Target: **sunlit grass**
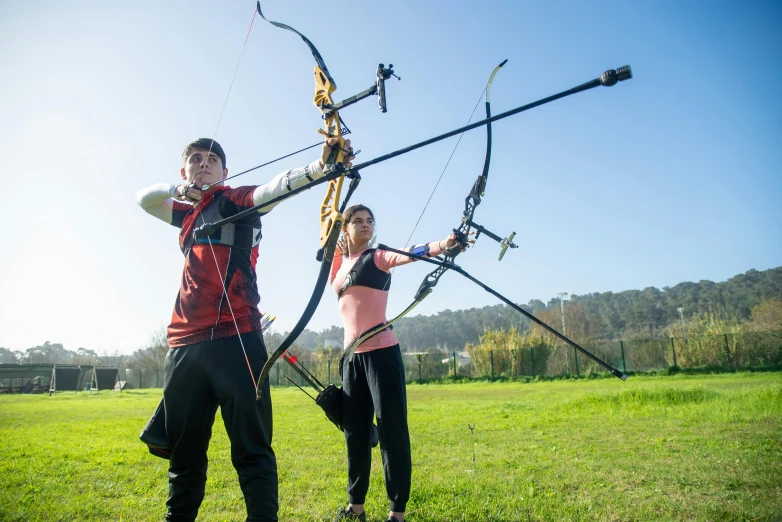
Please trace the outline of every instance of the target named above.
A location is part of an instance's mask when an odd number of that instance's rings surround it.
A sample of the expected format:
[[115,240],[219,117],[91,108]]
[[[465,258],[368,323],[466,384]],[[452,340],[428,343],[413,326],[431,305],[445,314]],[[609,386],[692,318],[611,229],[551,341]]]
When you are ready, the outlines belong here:
[[[408,387],[413,466],[413,491],[408,510],[408,521],[634,520],[782,520],[782,377],[779,373],[700,376],[636,377],[624,382],[614,379],[520,383],[468,383],[448,385],[412,385]],[[160,389],[133,392],[0,397],[0,521],[106,520],[149,521],[163,519],[167,489],[166,462],[148,454],[136,437],[160,398]],[[274,388],[275,438],[280,480],[280,521],[331,520],[338,507],[347,501],[344,438],[301,391]],[[210,451],[209,481],[199,520],[244,520],[244,503],[229,456],[228,441],[218,416]],[[383,521],[388,508],[377,449],[367,504],[370,520]]]

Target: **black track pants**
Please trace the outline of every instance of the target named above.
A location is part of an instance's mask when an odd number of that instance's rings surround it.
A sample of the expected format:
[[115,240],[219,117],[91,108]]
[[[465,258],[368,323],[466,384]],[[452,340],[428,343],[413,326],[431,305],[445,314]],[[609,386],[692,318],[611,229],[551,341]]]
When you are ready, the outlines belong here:
[[371,462],[370,432],[373,416],[376,415],[386,488],[391,511],[404,512],[410,494],[412,466],[407,417],[405,374],[399,345],[355,354],[352,363],[345,365],[343,371],[343,417],[348,458],[348,485],[349,503],[364,504],[369,485]]
[[[166,431],[172,446],[169,471],[169,489],[167,521],[194,521],[203,500],[208,462],[207,451],[217,407],[220,406],[225,427],[231,442],[231,458],[238,475],[248,514],[247,521],[277,521],[278,501],[278,482],[276,460],[272,447],[272,408],[268,382],[264,384],[262,401],[256,401],[254,385],[238,337],[234,336],[168,350],[165,366],[164,399],[166,418]],[[256,332],[241,335],[254,377],[259,374],[267,356],[261,336]]]

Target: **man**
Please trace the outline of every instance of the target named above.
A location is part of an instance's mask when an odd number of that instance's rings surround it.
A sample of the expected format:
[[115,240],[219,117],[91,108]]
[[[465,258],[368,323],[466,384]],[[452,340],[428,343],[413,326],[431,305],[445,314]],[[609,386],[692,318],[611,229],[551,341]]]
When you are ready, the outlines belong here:
[[[196,228],[268,201],[322,177],[324,165],[338,139],[330,139],[323,146],[321,158],[307,166],[281,173],[265,185],[231,188],[222,183],[228,175],[225,152],[217,142],[203,138],[190,143],[184,150],[180,185],[156,184],[137,192],[137,201],[146,212],[180,229],[179,244],[186,258],[182,279],[167,337],[170,349],[166,357],[164,387],[165,425],[170,447],[169,488],[166,521],[194,521],[204,496],[208,461],[207,452],[216,410],[219,405],[231,446],[231,456],[244,496],[249,521],[276,521],[278,508],[276,459],[272,447],[272,408],[268,382],[264,383],[262,400],[257,402],[254,381],[267,358],[261,332],[261,317],[255,269],[261,235],[261,216],[270,211],[269,207],[218,230],[209,238],[194,239],[192,232]],[[349,168],[353,158],[350,142],[345,140],[345,164]]]

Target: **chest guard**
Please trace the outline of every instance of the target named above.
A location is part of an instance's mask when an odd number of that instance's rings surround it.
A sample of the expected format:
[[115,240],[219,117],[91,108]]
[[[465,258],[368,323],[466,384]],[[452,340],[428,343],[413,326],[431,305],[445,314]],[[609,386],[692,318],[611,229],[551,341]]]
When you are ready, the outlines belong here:
[[[192,233],[187,239],[182,249],[184,256],[188,255],[194,243],[220,245],[243,249],[251,249],[258,245],[262,237],[260,215],[252,215],[233,223],[227,224],[218,229],[211,236],[196,239]],[[196,217],[195,229],[203,223],[213,223],[225,218],[220,209],[221,197],[218,195],[213,202]]]
[[364,251],[346,276],[342,286],[338,294],[338,298],[341,298],[345,290],[351,286],[362,286],[380,290],[388,290],[390,287],[391,275],[383,271],[376,266],[374,262],[374,254],[376,249],[372,248]]

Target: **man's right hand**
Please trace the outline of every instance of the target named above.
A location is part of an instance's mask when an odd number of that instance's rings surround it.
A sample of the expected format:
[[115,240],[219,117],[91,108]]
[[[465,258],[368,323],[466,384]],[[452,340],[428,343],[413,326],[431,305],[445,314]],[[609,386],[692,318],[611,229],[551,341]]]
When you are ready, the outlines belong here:
[[173,197],[179,201],[194,203],[198,203],[202,198],[202,192],[198,188],[190,186],[189,184],[181,184],[176,187]]

